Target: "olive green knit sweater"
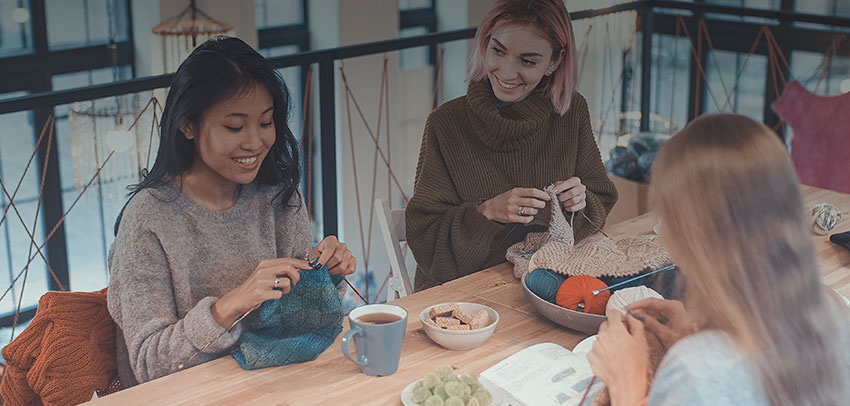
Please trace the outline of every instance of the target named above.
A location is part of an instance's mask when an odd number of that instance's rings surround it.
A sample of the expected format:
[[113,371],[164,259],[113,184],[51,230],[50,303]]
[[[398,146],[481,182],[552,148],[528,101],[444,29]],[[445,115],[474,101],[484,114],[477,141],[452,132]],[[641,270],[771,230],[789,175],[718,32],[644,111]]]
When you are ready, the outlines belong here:
[[498,223],[489,220],[477,211],[477,206],[484,201],[515,187],[531,187],[541,189],[550,184],[576,176],[587,186],[587,206],[583,211],[592,221],[591,225],[579,214],[574,219],[575,236],[579,240],[600,230],[604,225],[606,217],[617,199],[617,191],[607,175],[592,133],[587,103],[577,92],[573,97],[570,109],[562,116],[555,113],[551,102],[539,92],[534,92],[521,101],[501,109],[497,108],[496,99],[488,82],[482,81],[469,84],[467,95],[445,103],[429,115],[426,123],[416,172],[414,193],[406,208],[406,237],[418,265],[415,277],[415,290],[421,290],[504,262],[507,247],[522,240],[529,231],[540,231],[540,225],[549,224],[543,209],[531,225]]

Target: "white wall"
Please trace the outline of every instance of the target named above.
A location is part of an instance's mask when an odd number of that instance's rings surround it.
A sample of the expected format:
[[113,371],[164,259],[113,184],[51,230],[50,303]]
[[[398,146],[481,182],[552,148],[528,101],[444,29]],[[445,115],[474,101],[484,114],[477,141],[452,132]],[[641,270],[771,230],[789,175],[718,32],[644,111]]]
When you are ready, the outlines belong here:
[[[336,92],[338,101],[337,116],[337,164],[339,199],[340,236],[348,245],[358,259],[358,272],[364,272],[367,261],[378,288],[388,273],[388,260],[373,213],[373,189],[375,198],[387,198],[400,195],[394,184],[388,185],[388,172],[386,164],[376,152],[375,143],[351,100],[346,107],[345,90],[341,75],[337,75]],[[379,138],[380,144],[394,171],[402,173],[398,151],[409,148],[399,136],[403,100],[400,96],[400,78],[398,68],[398,54],[394,52],[383,55],[372,55],[340,61],[351,89],[373,134]],[[338,4],[339,21],[338,32],[340,46],[397,38],[399,33],[399,13],[397,0],[346,1],[340,0]],[[387,149],[387,138],[386,110],[380,113],[382,122],[378,123],[382,68],[385,56],[388,60],[389,112],[389,131],[391,150]],[[349,124],[347,107],[351,109],[351,128]],[[314,31],[323,25],[311,27]],[[358,179],[355,186],[355,168]],[[376,291],[370,290],[369,294],[374,295]],[[381,133],[376,132],[380,125]],[[370,236],[370,218],[372,223]]]

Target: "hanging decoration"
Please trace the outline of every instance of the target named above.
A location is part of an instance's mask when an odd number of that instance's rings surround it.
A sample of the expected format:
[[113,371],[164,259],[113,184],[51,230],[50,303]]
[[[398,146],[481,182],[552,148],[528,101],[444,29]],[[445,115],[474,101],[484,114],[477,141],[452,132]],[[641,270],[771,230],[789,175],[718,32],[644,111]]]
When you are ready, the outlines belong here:
[[128,130],[139,108],[138,94],[129,94],[121,96],[73,103],[69,106],[68,114],[71,139],[71,154],[74,170],[74,183],[78,191],[85,185],[86,179],[110,152],[114,150],[116,154],[111,165],[104,170],[99,179],[99,184],[115,181],[119,181],[127,184],[136,182],[144,161],[140,155],[145,138],[142,130],[138,127],[133,130]]
[[[82,190],[85,184],[85,179],[98,167],[105,156],[115,153],[112,164],[103,171],[97,180],[97,190],[99,201],[105,197],[123,200],[123,191],[126,185],[138,182],[143,169],[148,166],[149,154],[144,154],[159,137],[152,137],[158,130],[157,108],[160,104],[153,95],[140,112],[140,93],[121,95],[100,99],[70,103],[68,110],[68,120],[70,125],[71,145],[71,154],[74,170],[74,183],[77,190]],[[112,70],[112,81],[121,80],[118,64],[116,34],[116,26],[112,1],[108,1],[107,6],[109,21],[109,46],[111,50]],[[143,114],[153,104],[153,117],[145,116],[146,121],[150,120],[150,135],[146,137],[142,126],[136,126]],[[103,193],[103,186],[112,183],[118,187],[112,192]]]
[[[212,18],[198,8],[195,0],[191,0],[189,6],[178,15],[161,23],[152,29],[154,37],[153,46],[161,46],[161,62],[154,61],[153,69],[155,73],[170,73],[175,72],[184,59],[200,44],[219,35],[234,35],[233,25]],[[157,56],[157,51],[152,53]]]

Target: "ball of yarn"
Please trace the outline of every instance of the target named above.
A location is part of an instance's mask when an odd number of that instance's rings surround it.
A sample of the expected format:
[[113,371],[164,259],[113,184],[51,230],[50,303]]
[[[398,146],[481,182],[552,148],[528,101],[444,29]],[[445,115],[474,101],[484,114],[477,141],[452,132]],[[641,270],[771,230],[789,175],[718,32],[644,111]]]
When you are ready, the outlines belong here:
[[607,302],[611,294],[609,291],[602,291],[597,295],[593,295],[593,290],[599,290],[608,287],[605,283],[598,279],[587,275],[578,275],[567,278],[560,286],[556,295],[556,304],[572,310],[579,310],[579,305],[583,306],[583,312],[604,315]]
[[613,293],[607,303],[605,312],[606,316],[610,316],[613,311],[619,311],[625,313],[627,305],[648,298],[655,298],[664,299],[661,295],[652,289],[645,286],[637,286],[619,290]]
[[810,226],[815,233],[819,235],[825,235],[835,227],[841,217],[841,212],[833,206],[826,203],[821,203],[811,207],[809,211],[810,219]]
[[529,273],[526,280],[526,284],[531,292],[535,293],[539,297],[551,303],[556,303],[556,295],[561,285],[564,281],[565,277],[550,270],[542,268],[538,268]]

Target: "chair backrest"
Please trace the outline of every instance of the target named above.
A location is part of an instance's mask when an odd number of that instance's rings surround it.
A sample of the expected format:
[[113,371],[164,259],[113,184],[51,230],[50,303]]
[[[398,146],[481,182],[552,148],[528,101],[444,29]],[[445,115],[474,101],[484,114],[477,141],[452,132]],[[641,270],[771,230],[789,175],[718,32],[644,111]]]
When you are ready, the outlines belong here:
[[382,199],[376,199],[375,204],[375,209],[380,229],[382,234],[390,264],[390,275],[387,285],[387,302],[403,297],[412,292],[413,290],[409,274],[407,270],[399,243],[406,241],[405,232],[405,220],[404,209],[390,210],[386,200]]

